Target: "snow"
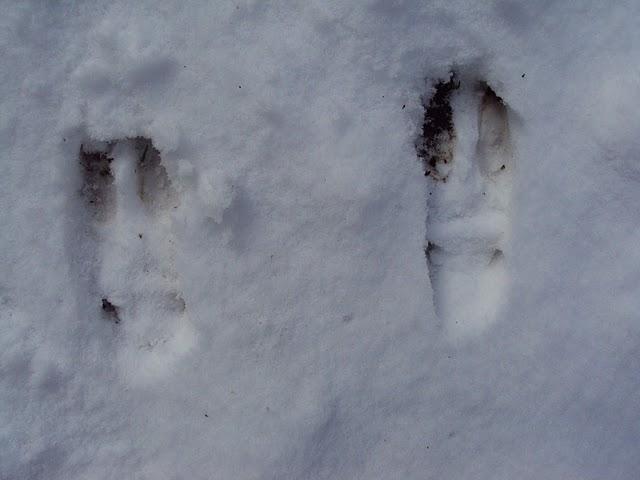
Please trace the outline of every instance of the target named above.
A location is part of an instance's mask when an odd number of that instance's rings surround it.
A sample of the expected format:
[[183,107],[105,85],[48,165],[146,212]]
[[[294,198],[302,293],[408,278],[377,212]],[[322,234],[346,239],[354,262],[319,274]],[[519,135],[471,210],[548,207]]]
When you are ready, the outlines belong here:
[[[168,478],[277,479],[283,478],[632,479],[639,474],[640,357],[638,216],[640,159],[637,2],[491,1],[174,2],[4,2],[1,16],[0,225],[0,455],[0,479]],[[456,138],[447,183],[426,177],[415,149],[424,118],[423,104],[453,69],[462,83],[451,99]],[[483,110],[483,98],[472,90],[475,82],[485,82],[505,104]],[[434,242],[447,257],[425,259],[426,242]],[[104,159],[86,167],[82,151]],[[103,310],[104,298],[116,308]]]

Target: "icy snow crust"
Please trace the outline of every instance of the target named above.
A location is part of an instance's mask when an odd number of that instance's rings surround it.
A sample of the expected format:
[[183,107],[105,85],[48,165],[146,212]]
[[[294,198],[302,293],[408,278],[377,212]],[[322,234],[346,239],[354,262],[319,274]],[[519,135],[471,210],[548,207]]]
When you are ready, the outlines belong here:
[[[603,479],[633,479],[640,470],[640,322],[640,223],[639,2],[406,1],[350,2],[2,2],[1,28],[0,235],[0,479]],[[482,135],[477,93],[462,90],[451,97],[456,139],[447,185],[425,176],[415,148],[424,117],[423,102],[454,69],[467,83],[486,82],[505,103],[513,161],[500,180],[483,174],[477,155],[498,142],[501,114],[494,113]],[[430,240],[449,256],[428,262],[424,250]],[[81,152],[94,152],[97,163],[88,169]],[[430,264],[446,269],[439,287]],[[486,270],[497,248],[499,271]],[[484,171],[500,175],[491,156]]]

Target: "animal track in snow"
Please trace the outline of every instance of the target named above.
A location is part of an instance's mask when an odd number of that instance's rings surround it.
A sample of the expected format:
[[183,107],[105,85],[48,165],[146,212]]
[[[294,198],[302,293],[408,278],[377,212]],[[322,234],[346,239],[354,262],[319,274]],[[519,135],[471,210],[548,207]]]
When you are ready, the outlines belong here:
[[508,283],[506,264],[510,217],[510,202],[513,167],[513,154],[507,106],[488,84],[470,79],[459,79],[453,73],[449,79],[438,83],[433,94],[425,104],[425,117],[422,136],[417,146],[418,155],[423,161],[429,184],[426,255],[436,312],[452,337],[464,337],[481,331],[493,322],[506,298]]
[[[148,138],[137,137],[107,142],[89,142],[82,145],[80,152],[80,162],[84,175],[83,193],[93,217],[99,270],[95,275],[99,296],[95,304],[102,302],[103,317],[116,320],[123,336],[118,353],[123,365],[133,364],[137,366],[134,372],[127,371],[139,380],[158,376],[175,360],[189,349],[192,341],[191,330],[176,268],[176,246],[172,228],[172,211],[179,205],[180,199],[162,164],[160,153]],[[105,310],[105,304],[110,306],[109,311]]]

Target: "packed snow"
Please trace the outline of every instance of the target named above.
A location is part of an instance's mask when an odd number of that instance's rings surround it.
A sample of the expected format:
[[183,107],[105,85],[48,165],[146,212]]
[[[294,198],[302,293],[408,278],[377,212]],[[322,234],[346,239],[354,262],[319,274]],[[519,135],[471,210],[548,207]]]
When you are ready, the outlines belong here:
[[[0,105],[0,268],[0,479],[432,479],[631,480],[640,477],[640,68],[640,2],[405,0],[329,1],[4,1],[0,11]],[[447,95],[434,97],[445,82],[455,82]]]

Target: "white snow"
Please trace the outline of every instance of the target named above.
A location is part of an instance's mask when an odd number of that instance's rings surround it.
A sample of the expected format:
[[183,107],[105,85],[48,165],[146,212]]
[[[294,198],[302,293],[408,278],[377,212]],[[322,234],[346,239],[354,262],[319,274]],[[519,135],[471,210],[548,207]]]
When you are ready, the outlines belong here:
[[[640,471],[640,321],[640,225],[640,142],[639,2],[467,0],[278,1],[44,2],[2,2],[0,21],[0,153],[0,479],[536,479],[635,479]],[[464,89],[451,97],[457,133],[454,160],[446,185],[425,177],[414,148],[425,116],[422,101],[454,69],[462,80],[485,81],[506,104],[509,143],[501,141],[503,115],[490,109],[478,116],[482,98]],[[446,254],[435,282],[424,253],[427,240],[438,244]],[[81,160],[85,149],[111,157],[88,169]],[[159,159],[140,165],[145,138],[159,151]],[[497,159],[508,154],[513,162],[503,172]],[[102,308],[104,297],[117,309],[117,315]]]

